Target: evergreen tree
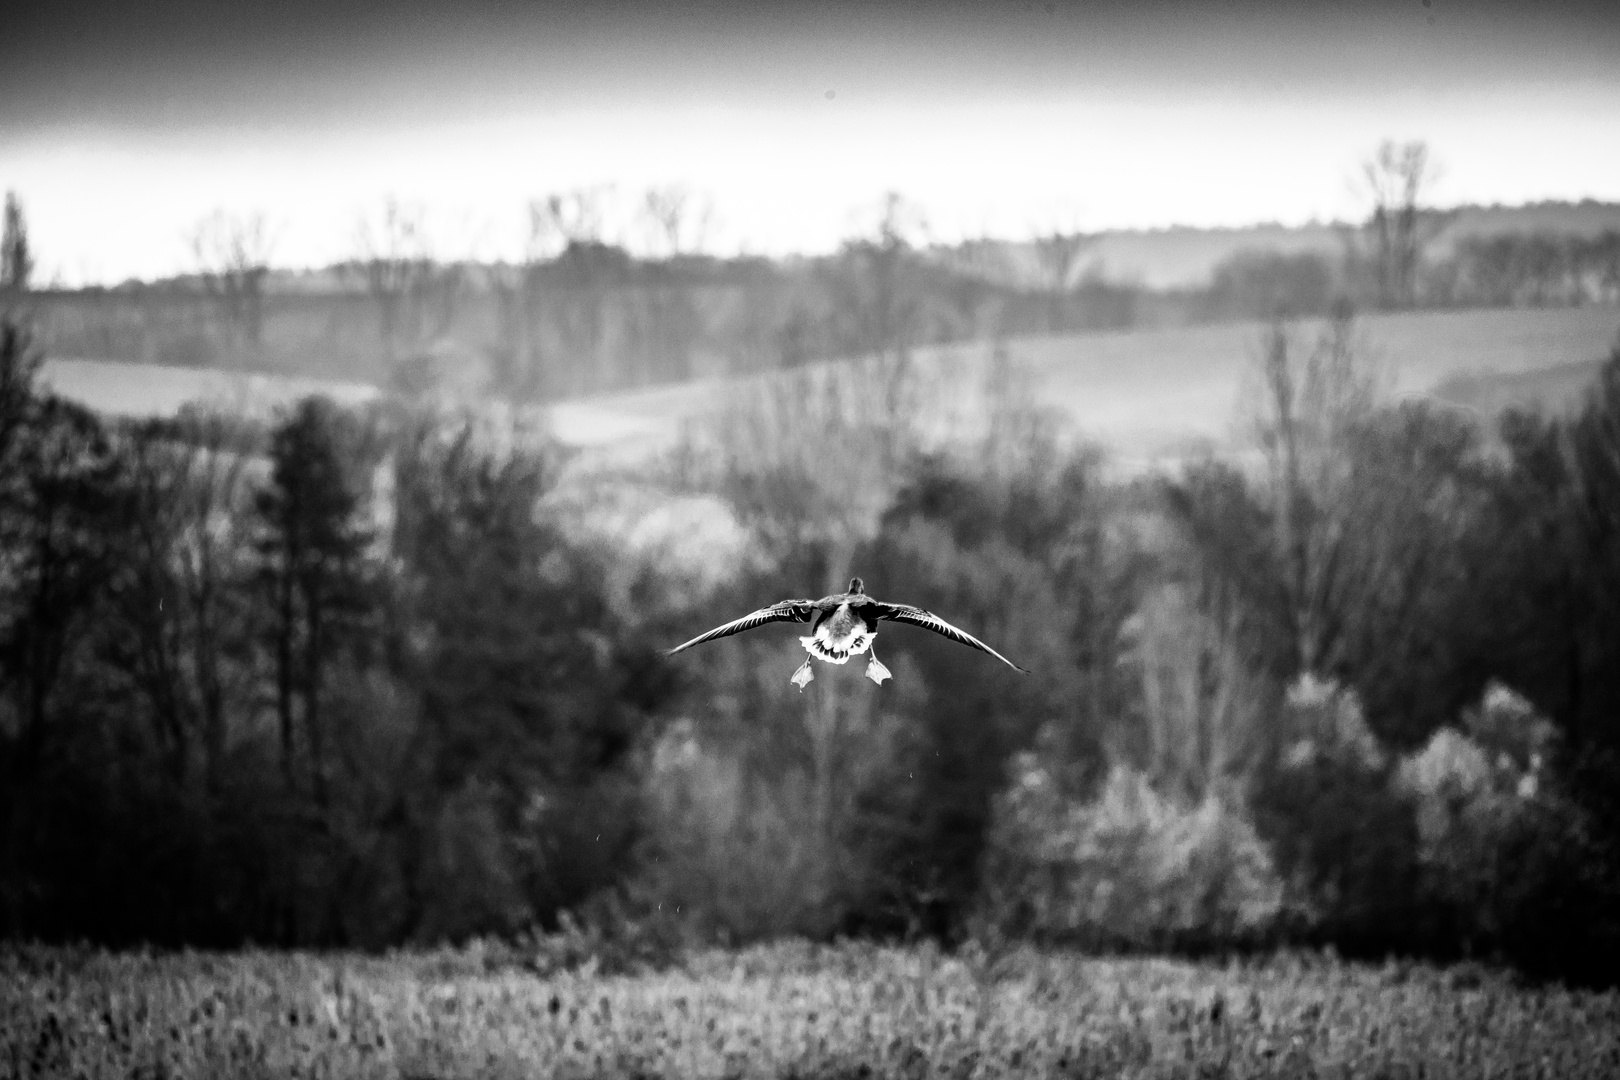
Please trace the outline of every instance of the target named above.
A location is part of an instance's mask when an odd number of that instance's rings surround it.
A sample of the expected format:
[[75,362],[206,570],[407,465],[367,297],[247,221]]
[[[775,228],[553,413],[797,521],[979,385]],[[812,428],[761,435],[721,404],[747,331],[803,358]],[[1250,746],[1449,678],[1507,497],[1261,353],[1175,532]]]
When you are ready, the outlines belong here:
[[28,288],[34,263],[28,240],[26,222],[21,205],[14,192],[7,192],[3,218],[3,226],[0,230],[0,288],[22,291]]
[[22,819],[58,716],[56,701],[85,636],[86,624],[114,567],[115,536],[122,513],[121,465],[95,416],[81,407],[35,391],[32,380],[39,363],[22,330],[0,322],[0,719],[0,901],[8,930],[20,930],[21,900],[26,888],[23,849],[30,837]]
[[[644,718],[668,691],[668,669],[636,628],[625,625],[609,604],[603,568],[536,513],[539,501],[555,480],[549,457],[526,449],[503,454],[480,445],[467,429],[448,439],[427,431],[400,451],[396,548],[403,576],[412,653],[409,662],[429,745],[419,756],[432,762],[433,814],[441,821],[474,799],[487,807],[490,855],[482,872],[491,883],[485,894],[524,892],[513,902],[543,919],[612,882],[628,857],[635,832],[625,765]],[[443,924],[431,909],[422,918],[427,927]]]
[[295,784],[297,729],[300,725],[316,802],[325,805],[327,780],[321,703],[326,676],[344,645],[354,643],[356,625],[369,606],[365,557],[371,536],[344,459],[344,418],[331,403],[314,397],[302,400],[273,433],[271,444],[272,477],[254,500],[260,523],[258,578],[269,602],[267,629],[274,667],[284,775],[289,788]]

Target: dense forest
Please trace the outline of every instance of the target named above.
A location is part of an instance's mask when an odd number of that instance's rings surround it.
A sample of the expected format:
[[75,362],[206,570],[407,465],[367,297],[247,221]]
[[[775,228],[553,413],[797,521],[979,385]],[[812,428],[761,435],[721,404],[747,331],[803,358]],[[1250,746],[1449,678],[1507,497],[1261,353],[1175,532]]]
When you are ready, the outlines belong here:
[[[23,324],[6,321],[0,345],[0,930],[7,938],[177,945],[384,945],[567,932],[642,950],[793,934],[1067,942],[1095,948],[1211,950],[1309,941],[1357,954],[1502,957],[1535,974],[1611,983],[1620,977],[1620,350],[1576,415],[1508,414],[1486,425],[1431,405],[1382,399],[1343,309],[1319,338],[1280,318],[1265,341],[1249,409],[1253,462],[1192,464],[1171,478],[1109,479],[1101,451],[1066,440],[1005,369],[992,372],[990,420],[968,446],[925,450],[910,421],[905,350],[883,349],[870,363],[786,371],[642,476],[668,493],[717,496],[747,533],[749,550],[717,577],[580,531],[551,495],[571,461],[549,443],[396,398],[362,413],[307,399],[266,426],[204,413],[142,423],[104,421],[35,384],[40,357]],[[802,694],[788,683],[797,643],[763,631],[666,659],[660,650],[761,603],[832,590],[856,571],[878,595],[935,609],[1036,672],[1027,679],[922,631],[884,633],[885,687],[833,668]]]

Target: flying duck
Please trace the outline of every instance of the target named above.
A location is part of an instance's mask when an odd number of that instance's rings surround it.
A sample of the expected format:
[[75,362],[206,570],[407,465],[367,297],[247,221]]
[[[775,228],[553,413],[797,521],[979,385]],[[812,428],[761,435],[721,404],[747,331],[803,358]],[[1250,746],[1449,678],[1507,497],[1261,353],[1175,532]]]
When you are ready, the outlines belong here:
[[[883,602],[867,595],[861,578],[854,577],[846,593],[830,595],[819,600],[800,599],[784,600],[713,629],[667,652],[670,656],[699,644],[774,622],[814,622],[812,634],[799,639],[811,657],[842,666],[852,656],[871,651],[865,676],[879,685],[892,674],[871,652],[879,620],[892,620],[924,627],[957,642],[990,654],[1023,674],[1029,673],[984,643],[928,611],[910,605]],[[790,679],[802,689],[814,678],[809,657]]]

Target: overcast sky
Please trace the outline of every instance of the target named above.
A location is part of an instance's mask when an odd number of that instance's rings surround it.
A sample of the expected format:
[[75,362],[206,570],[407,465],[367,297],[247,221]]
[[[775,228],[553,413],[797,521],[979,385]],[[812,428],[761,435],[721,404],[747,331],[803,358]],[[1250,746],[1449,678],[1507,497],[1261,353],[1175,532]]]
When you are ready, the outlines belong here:
[[185,234],[210,210],[267,215],[280,265],[320,265],[354,253],[357,221],[391,196],[423,208],[436,250],[445,257],[513,258],[523,249],[527,200],[558,190],[612,185],[608,238],[639,244],[629,211],[646,187],[680,184],[713,198],[713,251],[822,252],[871,222],[881,193],[896,189],[919,206],[934,239],[1027,235],[1034,229],[1290,223],[1357,216],[1356,165],[1382,138],[1426,139],[1443,170],[1433,196],[1444,203],[1620,198],[1620,19],[1607,4],[1336,3],[1111,5],[993,1],[968,5],[608,3],[573,9],[553,4],[261,0],[257,3],[9,1],[0,40],[0,185],[23,199],[43,278],[75,283],[183,272],[189,263]]

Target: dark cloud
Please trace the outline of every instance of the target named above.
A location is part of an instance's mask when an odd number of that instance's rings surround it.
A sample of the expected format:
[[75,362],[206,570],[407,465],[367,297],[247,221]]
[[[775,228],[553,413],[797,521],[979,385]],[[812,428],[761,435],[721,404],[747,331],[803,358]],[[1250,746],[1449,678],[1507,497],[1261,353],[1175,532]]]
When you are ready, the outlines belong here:
[[1376,90],[1392,82],[1440,87],[1535,77],[1612,79],[1620,57],[1620,5],[1562,2],[1525,5],[1393,0],[1377,3],[1078,3],[1073,0],[895,4],[739,2],[595,3],[405,0],[262,0],[258,1],[11,0],[0,40],[0,133],[75,125],[137,132],[260,125],[352,125],[556,101],[686,97],[722,101],[816,92],[969,95],[1149,84],[1173,91],[1192,85],[1271,92]]

